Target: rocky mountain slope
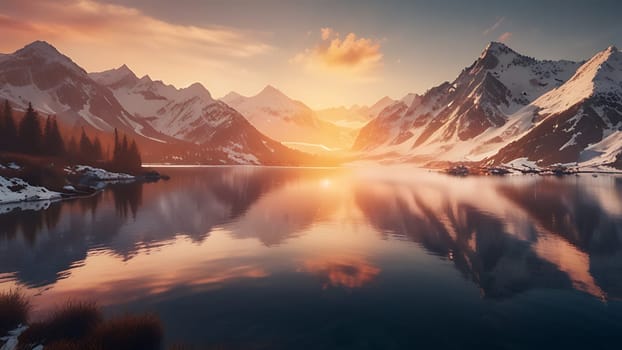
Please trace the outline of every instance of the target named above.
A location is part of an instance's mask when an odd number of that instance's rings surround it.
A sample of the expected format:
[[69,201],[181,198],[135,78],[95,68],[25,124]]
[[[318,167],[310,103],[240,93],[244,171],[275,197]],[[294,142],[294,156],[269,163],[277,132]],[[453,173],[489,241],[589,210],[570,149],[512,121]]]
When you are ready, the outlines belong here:
[[157,162],[166,161],[219,164],[296,164],[306,157],[259,133],[242,115],[225,104],[213,99],[202,85],[194,84],[184,89],[179,89],[158,81],[153,81],[147,76],[140,79],[126,66],[106,72],[89,74],[69,58],[44,41],[37,41],[11,54],[0,55],[0,100],[6,99],[19,111],[32,102],[33,106],[42,116],[56,115],[65,129],[85,128],[104,137],[109,136],[115,128],[137,140],[146,161]]
[[455,81],[444,83],[409,101],[398,101],[381,112],[379,116],[362,129],[354,145],[354,150],[379,156],[391,154],[392,158],[427,164],[438,161],[484,161],[489,164],[504,163],[523,158],[543,164],[578,162],[606,163],[615,161],[620,147],[620,98],[622,89],[619,58],[620,52],[612,46],[585,62],[555,61],[542,61],[519,54],[501,43],[491,43],[474,63],[462,71]]
[[579,68],[573,76],[563,85],[545,94],[514,116],[513,125],[522,126],[516,129],[528,129],[525,133],[499,151],[489,161],[496,163],[508,162],[523,157],[546,164],[555,163],[570,163],[577,162],[592,165],[614,163],[622,150],[622,52],[612,46],[598,53]]
[[60,121],[68,125],[79,126],[89,126],[101,131],[109,132],[116,128],[128,132],[132,131],[150,137],[157,137],[156,133],[146,124],[135,118],[125,111],[109,90],[93,81],[83,69],[66,56],[57,51],[52,45],[42,41],[36,41],[13,53],[0,56],[0,99],[9,100],[16,109],[25,109],[30,101],[39,112],[50,115],[57,115]]

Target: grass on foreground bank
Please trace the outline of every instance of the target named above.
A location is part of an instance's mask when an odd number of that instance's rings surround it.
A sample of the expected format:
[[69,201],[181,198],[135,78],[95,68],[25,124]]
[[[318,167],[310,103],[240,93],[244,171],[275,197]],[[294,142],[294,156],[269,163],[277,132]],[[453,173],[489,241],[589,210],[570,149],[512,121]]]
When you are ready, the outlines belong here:
[[[30,323],[31,302],[25,296],[17,291],[0,292],[0,338],[22,325],[29,325],[28,329],[19,336],[17,350],[30,350],[39,345],[43,345],[45,350],[155,350],[163,349],[163,338],[164,332],[162,324],[158,316],[153,314],[127,315],[105,320],[101,310],[94,302],[68,302],[60,306],[42,320]],[[239,347],[223,344],[215,344],[198,347],[182,343],[169,346],[168,350],[225,350]],[[0,348],[4,344],[0,340]]]
[[28,320],[28,316],[31,308],[31,306],[27,298],[23,295],[16,291],[11,291],[0,294],[0,337],[6,334],[21,324],[25,324]]
[[[59,307],[44,319],[30,324],[28,329],[19,336],[19,344],[18,349],[23,350],[30,349],[37,345],[42,344],[46,350],[97,350],[114,349],[123,350],[146,349],[162,349],[163,328],[160,319],[155,315],[151,314],[139,315],[127,315],[105,320],[101,310],[95,303],[87,302],[69,302]],[[1,336],[23,324],[28,324],[31,307],[27,298],[15,291],[0,293],[0,326]]]

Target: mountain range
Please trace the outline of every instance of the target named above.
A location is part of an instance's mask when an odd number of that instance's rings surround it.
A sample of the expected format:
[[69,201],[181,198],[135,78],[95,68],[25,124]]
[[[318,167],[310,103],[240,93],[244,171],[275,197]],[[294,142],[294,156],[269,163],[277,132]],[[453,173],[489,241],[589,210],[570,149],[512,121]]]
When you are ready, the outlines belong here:
[[316,112],[302,102],[290,98],[273,86],[268,85],[256,95],[247,97],[232,91],[220,100],[238,111],[261,132],[270,137],[280,141],[289,146],[307,151],[316,152],[348,149],[352,144],[357,133],[357,129],[337,124],[319,117]]
[[352,148],[362,156],[431,165],[445,162],[476,162],[489,165],[502,164],[525,166],[577,163],[585,165],[619,165],[622,148],[622,53],[612,45],[584,62],[538,60],[518,53],[501,43],[490,43],[473,64],[463,70],[453,82],[445,82],[408,101],[398,101],[384,109],[377,117],[362,128]]
[[348,107],[344,106],[321,109],[316,111],[319,118],[333,123],[337,125],[350,128],[359,129],[373,119],[384,109],[395,102],[395,100],[387,96],[385,96],[370,106],[363,106],[355,105]]
[[211,164],[274,164],[293,165],[317,163],[322,157],[309,155],[351,149],[350,159],[379,159],[385,162],[407,162],[430,167],[465,162],[486,165],[510,164],[517,167],[547,165],[556,163],[622,167],[622,53],[612,46],[581,62],[541,60],[520,54],[502,43],[491,42],[471,65],[463,69],[453,82],[445,82],[421,94],[409,94],[398,100],[385,97],[369,106],[340,107],[315,110],[268,85],[256,95],[246,97],[234,91],[217,100],[200,82],[180,89],[146,75],[140,78],[126,65],[103,72],[89,73],[45,41],[36,41],[13,53],[0,55],[0,99],[8,99],[17,110],[24,110],[30,101],[42,115],[56,115],[65,128],[82,129],[109,136],[115,128],[137,140],[148,162],[204,163]]
[[293,165],[312,160],[305,155],[284,146],[280,143],[262,134],[239,113],[224,103],[213,99],[208,91],[200,84],[194,84],[181,90],[146,76],[140,79],[126,66],[104,72],[88,74],[85,70],[46,42],[36,41],[13,53],[0,56],[0,99],[6,99],[18,110],[24,110],[30,102],[36,110],[45,115],[56,115],[65,128],[74,129],[84,128],[92,132],[110,136],[115,128],[137,140],[141,148],[144,160],[154,162],[206,163],[211,164],[280,164]]

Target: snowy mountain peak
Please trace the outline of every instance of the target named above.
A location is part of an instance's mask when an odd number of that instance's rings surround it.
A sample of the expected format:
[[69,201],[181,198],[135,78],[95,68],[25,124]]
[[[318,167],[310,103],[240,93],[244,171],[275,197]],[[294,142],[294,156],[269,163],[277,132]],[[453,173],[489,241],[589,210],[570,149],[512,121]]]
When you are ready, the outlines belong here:
[[207,101],[212,101],[213,99],[209,91],[200,83],[194,83],[189,86],[180,90],[181,94],[185,96],[194,97],[199,97]]
[[482,71],[498,71],[502,70],[509,65],[518,65],[527,66],[535,63],[535,60],[520,54],[510,48],[504,44],[499,42],[490,42],[472,65],[465,70],[471,74],[476,74]]
[[48,43],[44,41],[35,41],[18,50],[14,53],[23,55],[26,54],[34,54],[46,56],[62,55],[55,47]]
[[394,101],[393,99],[387,96],[385,96],[379,100],[373,105],[369,108],[372,109],[374,109],[379,107],[380,106],[386,106],[393,103]]
[[86,73],[83,69],[76,64],[68,57],[59,52],[54,46],[44,41],[35,41],[18,50],[13,55],[17,58],[29,61],[33,60],[42,61],[46,64],[53,63],[59,63],[68,68],[79,73]]
[[408,106],[412,105],[413,101],[417,98],[420,98],[421,96],[415,93],[409,93],[399,100]]
[[125,64],[123,64],[123,65],[116,69],[114,70],[118,72],[120,73],[118,74],[131,75],[135,75],[131,69]]
[[491,41],[485,48],[482,52],[480,56],[480,58],[482,58],[489,54],[495,55],[508,54],[513,54],[520,55],[503,43],[499,42]]
[[221,98],[219,99],[226,103],[228,101],[243,98],[245,97],[234,91],[232,91],[230,92]]
[[533,103],[541,108],[544,113],[548,114],[557,113],[566,109],[588,98],[598,95],[609,95],[610,100],[615,95],[622,98],[622,53],[613,46],[611,46],[606,49],[596,54],[590,59],[578,68],[576,72],[565,84],[541,97]]
[[260,97],[266,97],[279,98],[283,98],[283,97],[287,98],[287,96],[282,92],[273,86],[271,85],[266,85],[268,86],[264,87],[260,93],[255,96]]
[[135,84],[138,80],[138,77],[134,73],[127,65],[124,64],[118,68],[96,73],[90,73],[89,76],[97,82],[104,85],[109,86],[127,86]]
[[144,76],[140,78],[141,83],[142,82],[146,82],[150,83],[154,81],[150,78],[150,76],[148,75],[144,75]]
[[596,54],[579,68],[567,84],[571,84],[576,88],[582,86],[588,88],[604,87],[610,83],[618,86],[622,76],[620,75],[622,68],[622,53],[613,46],[610,47]]

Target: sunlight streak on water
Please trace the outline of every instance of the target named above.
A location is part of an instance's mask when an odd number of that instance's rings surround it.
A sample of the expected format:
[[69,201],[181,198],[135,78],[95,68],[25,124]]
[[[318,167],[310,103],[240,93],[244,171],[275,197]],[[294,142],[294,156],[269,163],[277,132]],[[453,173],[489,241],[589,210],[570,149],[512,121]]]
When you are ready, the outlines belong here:
[[[388,328],[401,329],[415,314],[448,314],[446,321],[456,327],[466,321],[452,310],[467,310],[484,318],[471,320],[473,337],[485,330],[513,336],[528,320],[535,331],[552,316],[571,330],[581,326],[567,315],[574,312],[606,329],[618,326],[609,313],[617,313],[622,295],[622,182],[616,177],[545,178],[536,176],[457,178],[402,167],[377,169],[221,167],[166,169],[173,179],[155,184],[117,185],[95,198],[54,204],[44,211],[25,211],[1,215],[0,291],[20,287],[32,296],[36,315],[43,315],[63,299],[91,297],[111,312],[131,309],[159,311],[171,329],[173,339],[223,339],[238,327],[250,327],[247,341],[272,337],[285,347],[303,334],[289,318],[304,313],[308,327],[319,327],[329,314],[332,333],[338,329],[354,331],[349,325],[373,317],[383,319]],[[213,330],[189,334],[174,325],[185,322],[213,325]],[[517,306],[541,307],[537,323]],[[426,324],[416,324],[424,332],[435,333],[426,327],[443,323],[430,315]],[[308,341],[320,347],[332,338],[321,334]],[[498,330],[498,322],[489,321],[503,316],[506,327]],[[408,344],[407,332],[394,335]],[[607,300],[606,315],[597,305]],[[572,300],[573,308],[561,307]]]

